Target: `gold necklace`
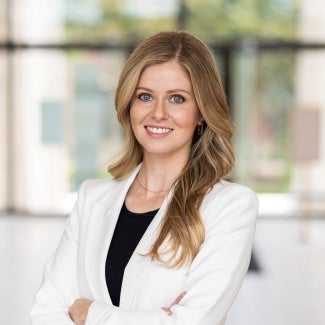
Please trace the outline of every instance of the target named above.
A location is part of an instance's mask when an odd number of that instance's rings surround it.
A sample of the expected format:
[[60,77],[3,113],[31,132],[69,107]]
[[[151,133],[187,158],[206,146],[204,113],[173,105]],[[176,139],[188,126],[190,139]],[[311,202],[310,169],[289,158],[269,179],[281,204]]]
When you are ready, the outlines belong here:
[[139,179],[138,180],[138,176],[137,175],[136,180],[137,182],[141,188],[148,192],[154,193],[158,194],[157,193],[167,192],[170,190],[168,189],[163,189],[159,191],[154,191],[149,189],[142,185]]

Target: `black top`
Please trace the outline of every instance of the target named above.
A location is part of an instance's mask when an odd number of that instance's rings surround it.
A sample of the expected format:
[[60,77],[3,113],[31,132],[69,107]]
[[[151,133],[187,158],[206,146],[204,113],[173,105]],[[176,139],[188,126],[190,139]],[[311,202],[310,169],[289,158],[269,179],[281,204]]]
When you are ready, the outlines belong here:
[[121,286],[123,278],[124,270],[136,247],[158,210],[151,211],[143,213],[134,213],[128,210],[124,202],[114,232],[107,256],[105,270],[107,287],[113,304],[119,306]]

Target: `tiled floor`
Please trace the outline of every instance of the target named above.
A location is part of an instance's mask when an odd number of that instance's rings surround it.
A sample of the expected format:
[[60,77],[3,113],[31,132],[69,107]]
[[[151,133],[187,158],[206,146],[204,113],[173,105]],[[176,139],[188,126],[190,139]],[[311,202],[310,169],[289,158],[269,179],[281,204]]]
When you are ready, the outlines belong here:
[[[262,272],[254,273],[249,273],[237,299],[230,312],[227,325],[325,325],[325,219],[317,219],[306,224],[304,228],[306,241],[301,241],[300,234],[302,229],[296,219],[274,218],[260,218],[258,222],[254,247],[254,254],[260,265]],[[42,269],[45,262],[54,251],[63,229],[65,217],[0,216],[0,324],[11,325],[29,325],[28,314],[33,296],[39,285],[42,277]]]
[[228,324],[233,325],[325,325],[325,219],[319,219],[308,222],[303,226],[294,219],[259,219],[256,232],[254,250],[261,268],[261,273],[249,273],[237,299],[231,310]]

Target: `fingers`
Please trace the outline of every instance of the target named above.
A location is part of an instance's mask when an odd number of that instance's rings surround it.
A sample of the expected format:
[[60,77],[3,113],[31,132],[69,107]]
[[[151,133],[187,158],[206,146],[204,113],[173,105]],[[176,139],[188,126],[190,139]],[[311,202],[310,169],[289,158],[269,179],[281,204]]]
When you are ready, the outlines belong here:
[[174,302],[168,307],[170,308],[174,305],[178,304],[186,294],[188,292],[184,291],[174,300]]
[[88,312],[88,309],[92,301],[85,299],[78,299],[68,308],[68,312],[70,317],[76,325],[84,325]]
[[173,314],[172,313],[170,309],[166,307],[162,307],[162,308],[169,316]]
[[169,307],[162,307],[162,308],[169,316],[173,314],[172,313],[171,309],[173,306],[178,304],[186,294],[188,292],[184,291],[178,296],[177,297]]

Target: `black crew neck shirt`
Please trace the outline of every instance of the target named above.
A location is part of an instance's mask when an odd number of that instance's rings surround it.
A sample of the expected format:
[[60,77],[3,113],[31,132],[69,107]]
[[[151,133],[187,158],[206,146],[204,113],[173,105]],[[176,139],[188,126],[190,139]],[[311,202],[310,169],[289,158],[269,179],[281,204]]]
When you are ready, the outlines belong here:
[[113,305],[119,306],[121,289],[124,271],[125,268],[135,249],[149,225],[158,211],[156,210],[143,213],[136,213],[129,211],[124,203],[121,210],[113,235],[111,243],[108,251],[105,268],[106,282],[107,286]]

